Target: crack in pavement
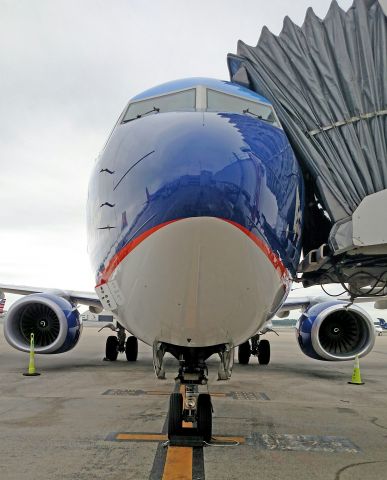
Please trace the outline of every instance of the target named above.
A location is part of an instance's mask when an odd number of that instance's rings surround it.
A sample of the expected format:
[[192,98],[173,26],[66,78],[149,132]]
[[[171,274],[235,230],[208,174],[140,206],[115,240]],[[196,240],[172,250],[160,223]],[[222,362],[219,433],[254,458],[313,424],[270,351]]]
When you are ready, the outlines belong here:
[[340,480],[341,474],[348,470],[348,469],[363,465],[381,463],[387,463],[387,460],[381,460],[377,461],[369,461],[356,463],[350,464],[342,468],[336,472],[335,479],[333,480]]
[[387,430],[387,426],[382,425],[378,423],[377,422],[378,418],[376,417],[372,417],[370,420],[371,423],[380,428]]

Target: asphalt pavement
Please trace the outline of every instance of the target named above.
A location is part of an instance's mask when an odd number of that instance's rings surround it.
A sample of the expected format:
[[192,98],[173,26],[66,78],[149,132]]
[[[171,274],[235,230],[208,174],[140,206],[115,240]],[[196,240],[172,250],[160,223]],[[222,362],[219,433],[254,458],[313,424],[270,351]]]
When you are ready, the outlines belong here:
[[150,348],[141,343],[138,362],[128,363],[122,354],[115,363],[103,361],[105,340],[110,331],[97,332],[96,326],[86,326],[78,347],[64,355],[36,356],[36,368],[42,374],[37,377],[23,377],[28,365],[28,355],[15,351],[0,337],[0,480],[10,480],[171,479],[244,479],[351,480],[364,479],[383,480],[387,478],[387,336],[377,337],[373,352],[359,362],[364,385],[350,385],[353,362],[332,363],[315,361],[306,357],[299,351],[292,329],[281,330],[279,338],[271,333],[272,360],[269,366],[259,366],[255,357],[246,367],[235,363],[232,378],[227,382],[217,382],[217,357],[212,357],[209,362],[209,389],[213,396],[213,444],[198,448],[172,447],[164,444],[169,395],[175,387],[177,363],[172,357],[167,360],[167,380],[155,379]]

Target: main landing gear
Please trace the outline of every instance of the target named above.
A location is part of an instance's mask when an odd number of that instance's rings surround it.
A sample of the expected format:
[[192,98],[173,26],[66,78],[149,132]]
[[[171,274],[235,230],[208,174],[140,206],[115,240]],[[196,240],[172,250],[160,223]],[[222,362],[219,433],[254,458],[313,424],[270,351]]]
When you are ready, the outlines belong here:
[[108,337],[106,341],[105,354],[105,359],[111,361],[116,361],[119,353],[125,352],[126,357],[128,361],[132,362],[137,360],[138,354],[138,341],[136,337],[132,336],[126,338],[126,334],[125,329],[118,321],[116,328],[114,324],[110,324],[106,325],[99,330],[100,331],[104,328],[109,328],[116,332],[116,335],[112,335]]
[[239,363],[244,365],[249,363],[250,357],[252,355],[256,356],[260,365],[268,365],[270,361],[270,344],[268,340],[260,340],[260,335],[258,334],[251,338],[251,345],[249,340],[238,347],[238,359]]

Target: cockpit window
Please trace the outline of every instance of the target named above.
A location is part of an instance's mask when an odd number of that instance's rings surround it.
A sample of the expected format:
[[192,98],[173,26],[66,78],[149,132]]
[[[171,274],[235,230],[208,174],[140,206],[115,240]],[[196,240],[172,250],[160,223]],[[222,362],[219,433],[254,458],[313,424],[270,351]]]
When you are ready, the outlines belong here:
[[190,89],[184,91],[143,100],[135,102],[130,104],[123,118],[122,123],[149,115],[147,114],[170,112],[183,111],[194,111],[196,106],[196,89]]
[[249,115],[269,122],[279,126],[278,122],[274,113],[274,108],[270,105],[250,101],[244,98],[222,93],[211,89],[207,89],[207,111],[220,112],[229,112]]

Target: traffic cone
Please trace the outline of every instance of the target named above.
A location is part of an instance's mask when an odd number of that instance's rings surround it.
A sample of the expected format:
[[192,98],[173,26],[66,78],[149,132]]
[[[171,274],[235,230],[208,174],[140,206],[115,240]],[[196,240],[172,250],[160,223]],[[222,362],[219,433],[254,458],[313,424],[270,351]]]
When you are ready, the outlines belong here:
[[22,374],[25,376],[38,376],[41,374],[37,372],[36,371],[35,367],[34,354],[34,335],[35,334],[31,333],[30,340],[30,345],[29,364],[28,372]]
[[364,383],[361,379],[360,369],[359,362],[359,358],[356,354],[354,368],[351,381],[347,383],[357,385],[363,385]]

